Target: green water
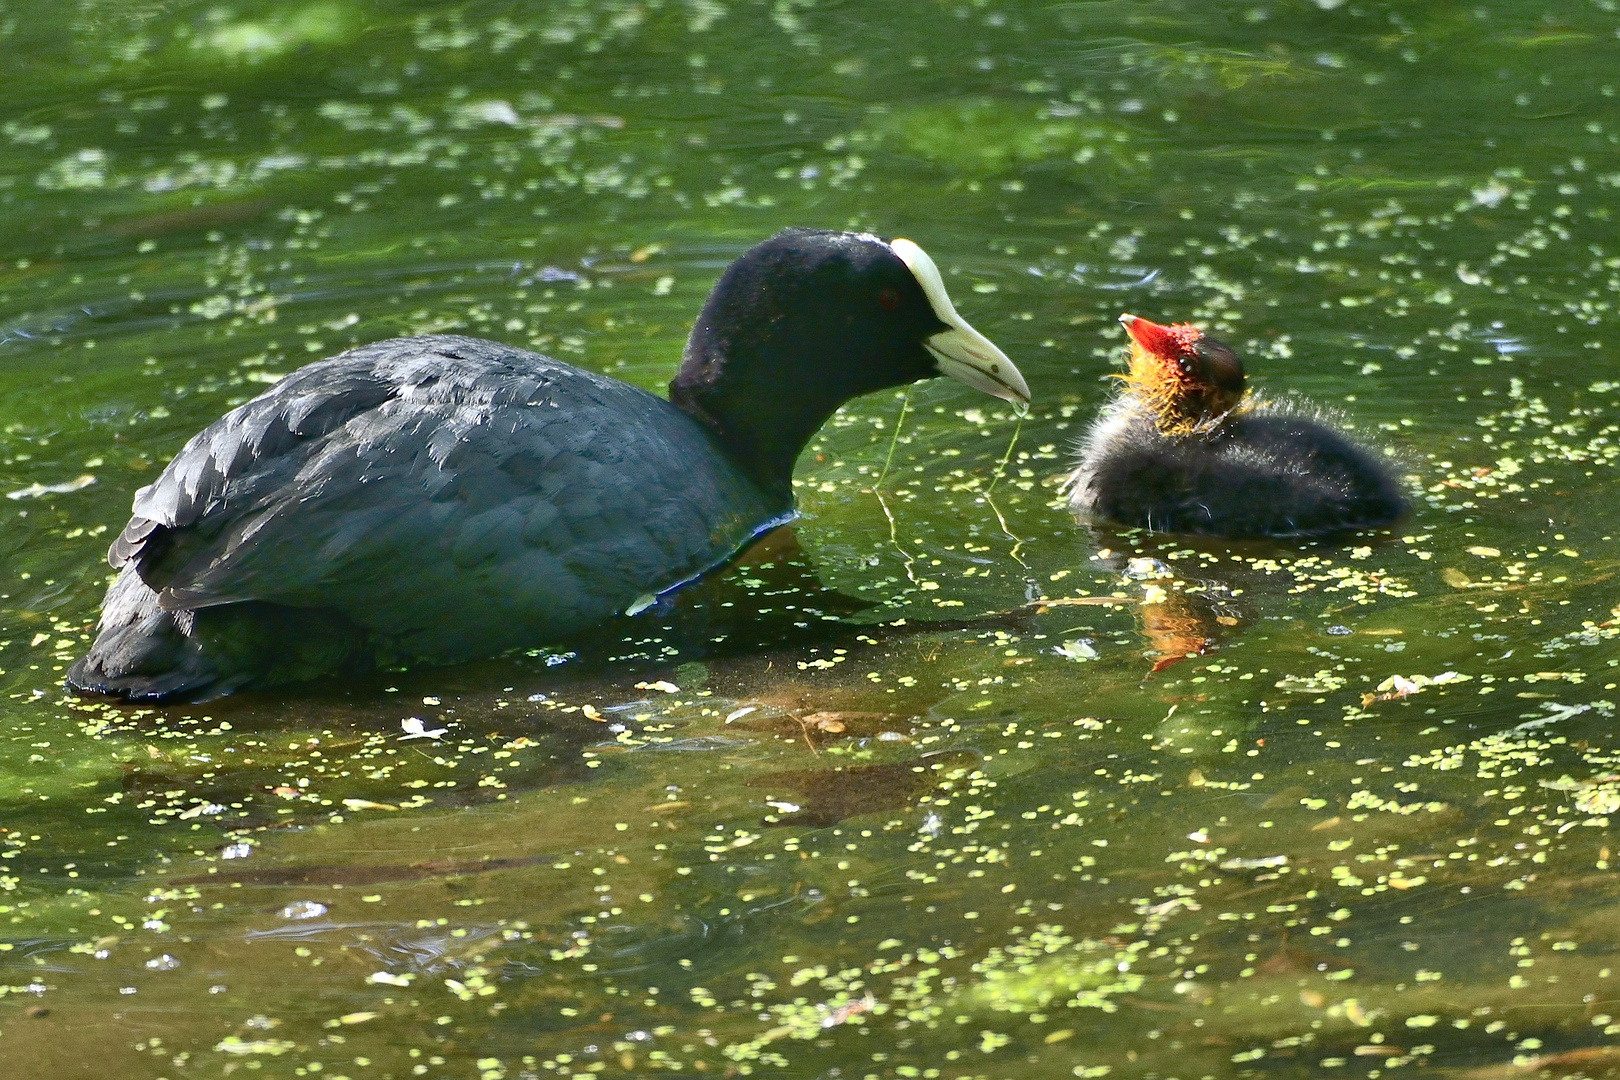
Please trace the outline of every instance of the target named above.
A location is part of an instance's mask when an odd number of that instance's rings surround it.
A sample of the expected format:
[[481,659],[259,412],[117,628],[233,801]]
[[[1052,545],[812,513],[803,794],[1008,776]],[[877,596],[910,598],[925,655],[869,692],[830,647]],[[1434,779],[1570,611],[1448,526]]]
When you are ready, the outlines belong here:
[[[0,0],[0,612],[0,1075],[55,1078],[716,1076],[934,1078],[1605,1075],[1620,1067],[1620,883],[1609,829],[1620,804],[1617,301],[1620,296],[1620,15],[1614,2],[1349,2],[638,0],[368,4]],[[60,673],[86,646],[129,500],[197,428],[302,362],[381,336],[449,329],[524,344],[647,387],[660,387],[720,266],[786,224],[865,228],[916,239],[939,261],[960,310],[1019,363],[1037,398],[1028,419],[946,381],[851,403],[800,462],[797,543],[762,553],[667,627],[596,648],[329,683],[175,709],[128,709],[64,697]],[[1417,508],[1396,534],[1323,547],[1197,544],[1077,528],[1054,486],[1118,359],[1120,312],[1201,323],[1239,348],[1266,394],[1302,393],[1396,456]]]

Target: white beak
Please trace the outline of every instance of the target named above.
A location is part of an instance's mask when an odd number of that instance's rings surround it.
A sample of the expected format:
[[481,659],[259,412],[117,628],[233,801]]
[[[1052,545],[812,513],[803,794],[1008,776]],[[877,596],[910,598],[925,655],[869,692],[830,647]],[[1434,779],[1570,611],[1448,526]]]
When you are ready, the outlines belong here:
[[948,327],[925,340],[924,345],[934,357],[940,372],[986,394],[1012,402],[1021,409],[1031,402],[1030,392],[1023,377],[1011,360],[994,344],[965,321],[956,311],[934,262],[917,244],[905,239],[895,239],[890,247],[914,274],[936,315]]

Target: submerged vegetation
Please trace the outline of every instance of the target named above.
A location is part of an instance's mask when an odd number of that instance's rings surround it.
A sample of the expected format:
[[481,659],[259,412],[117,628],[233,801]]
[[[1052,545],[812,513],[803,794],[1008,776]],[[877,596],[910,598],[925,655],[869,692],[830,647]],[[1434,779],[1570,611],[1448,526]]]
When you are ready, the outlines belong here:
[[[993,1078],[1385,1075],[1396,1067],[1470,1079],[1605,1075],[1620,1067],[1612,819],[1620,810],[1620,560],[1610,508],[1620,502],[1620,380],[1609,369],[1620,267],[1614,212],[1620,17],[1609,3],[1428,5],[1293,0],[1245,5],[912,3],[878,12],[793,2],[345,3],[0,3],[0,39],[15,70],[0,91],[0,551],[0,1072],[46,1078],[704,1076]],[[795,222],[913,236],[937,258],[962,309],[1025,370],[1037,401],[1026,419],[939,382],[855,402],[823,430],[799,466],[799,525],[681,605],[558,650],[156,711],[64,697],[60,672],[85,648],[129,498],[199,426],[309,359],[392,334],[455,330],[509,340],[654,388],[670,376],[690,319],[720,267],[761,235]],[[1056,489],[1120,359],[1119,311],[1200,324],[1254,358],[1268,395],[1304,394],[1393,456],[1416,511],[1398,532],[1331,545],[1227,544],[1077,528]]]

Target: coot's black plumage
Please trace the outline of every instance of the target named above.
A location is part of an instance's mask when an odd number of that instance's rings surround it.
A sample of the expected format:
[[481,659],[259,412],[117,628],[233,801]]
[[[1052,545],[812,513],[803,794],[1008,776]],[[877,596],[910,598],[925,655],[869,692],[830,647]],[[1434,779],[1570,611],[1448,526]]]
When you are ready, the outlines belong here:
[[1231,349],[1188,324],[1163,326],[1126,314],[1120,317],[1131,339],[1131,357],[1122,392],[1108,404],[1081,443],[1078,466],[1068,479],[1070,509],[1078,515],[1156,531],[1227,537],[1313,537],[1390,525],[1406,514],[1409,505],[1385,463],[1311,411],[1262,399],[1246,392],[1243,364]]
[[435,335],[377,342],[304,367],[193,437],[154,482],[136,493],[132,518],[108,554],[120,573],[105,597],[98,640],[66,676],[69,687],[134,699],[199,698],[377,663],[449,662],[557,641],[617,614],[631,612],[724,562],[750,539],[793,515],[792,465],[806,441],[843,402],[857,395],[945,373],[996,396],[1027,403],[1029,392],[1014,364],[956,314],[931,259],[911,242],[795,228],[749,250],[722,274],[692,330],[669,400],[522,349],[474,338]]

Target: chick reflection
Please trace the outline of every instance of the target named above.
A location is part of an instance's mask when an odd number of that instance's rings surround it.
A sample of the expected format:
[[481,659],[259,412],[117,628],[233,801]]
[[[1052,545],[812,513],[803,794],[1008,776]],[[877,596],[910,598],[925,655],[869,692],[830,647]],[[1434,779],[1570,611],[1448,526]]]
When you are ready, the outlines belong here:
[[[1120,573],[1128,592],[1134,594],[1139,631],[1148,641],[1154,659],[1148,674],[1156,673],[1184,659],[1205,654],[1217,647],[1224,636],[1247,621],[1238,597],[1244,592],[1220,577],[1190,575],[1176,569],[1171,562],[1189,549],[1157,544],[1140,552],[1099,545],[1090,560],[1098,567]],[[1038,610],[1063,605],[1063,600],[1045,601]]]

